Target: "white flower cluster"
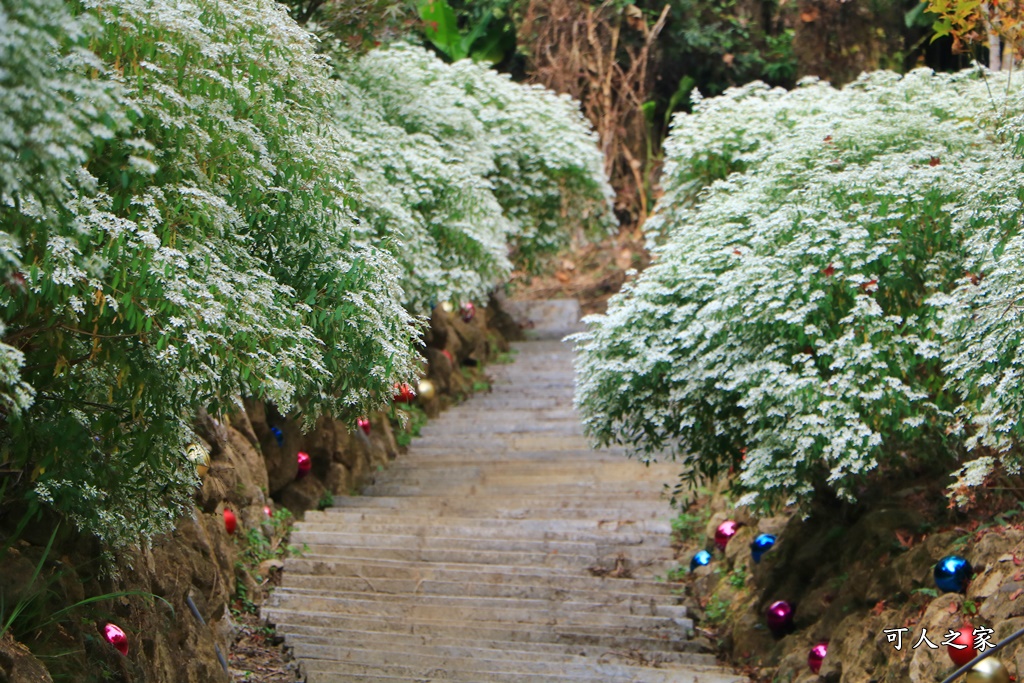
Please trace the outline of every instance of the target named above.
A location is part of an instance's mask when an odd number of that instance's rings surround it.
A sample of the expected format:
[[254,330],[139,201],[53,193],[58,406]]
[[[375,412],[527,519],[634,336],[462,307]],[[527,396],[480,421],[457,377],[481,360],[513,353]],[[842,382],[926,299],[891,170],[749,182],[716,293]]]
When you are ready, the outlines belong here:
[[[509,243],[547,248],[581,222],[579,214],[562,211],[568,201],[602,221],[608,192],[593,137],[573,104],[542,90],[521,87],[471,64],[448,66],[411,47],[378,53],[337,73],[309,36],[273,0],[0,0],[0,306],[4,311],[0,359],[0,463],[25,470],[37,496],[116,547],[167,531],[189,502],[197,478],[183,454],[198,410],[220,413],[244,395],[271,400],[284,412],[303,413],[310,427],[323,411],[350,420],[388,403],[394,382],[411,380],[418,371],[421,316],[433,301],[479,299],[510,268]],[[516,124],[517,106],[536,115],[535,124]],[[429,93],[435,73],[447,83],[441,97]],[[401,95],[409,111],[394,114]],[[387,66],[392,82],[373,70]],[[449,140],[444,121],[458,128]]]
[[[869,74],[841,90],[809,80],[790,93],[755,83],[697,103],[693,114],[677,116],[667,147],[666,194],[647,227],[656,262],[611,302],[607,315],[589,317],[589,331],[575,337],[579,349],[577,398],[589,435],[598,443],[623,443],[650,458],[662,453],[680,458],[692,477],[736,469],[750,504],[794,503],[824,486],[852,499],[869,472],[919,459],[954,457],[962,445],[1010,447],[1005,437],[1018,434],[1022,402],[1019,302],[1024,284],[1019,233],[1024,211],[1020,182],[1022,165],[1011,144],[1023,128],[1000,120],[1024,109],[1019,90],[1008,90],[1005,76],[974,70],[949,76],[919,69],[902,77],[888,72]],[[977,467],[969,468],[970,484],[979,482]]]

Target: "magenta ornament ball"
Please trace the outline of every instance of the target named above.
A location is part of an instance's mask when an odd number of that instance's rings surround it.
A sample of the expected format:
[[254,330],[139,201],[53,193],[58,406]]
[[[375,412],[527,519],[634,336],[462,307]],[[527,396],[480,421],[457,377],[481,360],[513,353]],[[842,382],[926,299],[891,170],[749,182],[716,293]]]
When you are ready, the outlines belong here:
[[719,525],[716,530],[714,540],[717,547],[724,551],[729,541],[737,532],[739,528],[739,524],[735,521],[731,520],[726,520]]
[[776,601],[769,606],[766,612],[766,619],[769,630],[777,637],[784,635],[792,630],[793,624],[793,608],[787,601]]
[[819,673],[824,659],[827,655],[828,647],[828,643],[823,641],[818,643],[812,647],[808,655],[808,665],[811,671],[815,674]]
[[118,626],[112,623],[107,623],[104,627],[103,632],[104,638],[116,649],[123,655],[127,656],[129,647],[127,637],[124,631]]

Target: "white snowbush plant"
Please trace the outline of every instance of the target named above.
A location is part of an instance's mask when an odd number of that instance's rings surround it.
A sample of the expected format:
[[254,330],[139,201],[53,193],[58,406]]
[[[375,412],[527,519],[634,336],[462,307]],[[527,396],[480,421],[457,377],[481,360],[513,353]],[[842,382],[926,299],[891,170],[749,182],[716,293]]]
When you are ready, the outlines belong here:
[[947,458],[951,469],[965,447],[1018,430],[1020,320],[999,315],[1021,292],[1022,161],[1013,155],[1013,126],[997,127],[1003,114],[1024,111],[1019,95],[1004,96],[1005,78],[976,70],[948,76],[921,69],[902,77],[885,71],[868,75],[841,90],[811,80],[789,93],[756,83],[698,103],[692,115],[677,116],[667,147],[666,194],[647,227],[656,262],[611,302],[606,315],[588,317],[589,331],[578,336],[577,399],[589,436],[599,444],[622,443],[646,457],[677,457],[690,477],[736,470],[748,504],[795,503],[824,485],[848,500],[879,465],[899,468],[909,458]]
[[24,470],[29,496],[37,496],[116,547],[169,530],[189,501],[197,479],[183,454],[193,416],[203,407],[217,413],[240,395],[260,397],[314,417],[323,410],[349,419],[388,402],[393,382],[415,375],[417,329],[401,302],[398,265],[387,252],[358,239],[349,187],[355,180],[344,133],[330,124],[337,89],[310,38],[271,0],[83,1],[74,20],[62,3],[49,0],[4,3],[3,42],[6,51],[0,131],[30,141],[20,159],[1,159],[5,266],[3,373],[6,419],[0,461]]
[[347,70],[347,77],[375,101],[385,121],[411,135],[432,136],[448,162],[464,165],[468,172],[484,179],[505,215],[514,264],[535,271],[545,259],[567,244],[570,236],[594,236],[605,234],[616,225],[611,202],[613,195],[605,173],[595,134],[574,100],[537,86],[524,86],[469,59],[448,66],[423,48],[400,44],[370,52]]

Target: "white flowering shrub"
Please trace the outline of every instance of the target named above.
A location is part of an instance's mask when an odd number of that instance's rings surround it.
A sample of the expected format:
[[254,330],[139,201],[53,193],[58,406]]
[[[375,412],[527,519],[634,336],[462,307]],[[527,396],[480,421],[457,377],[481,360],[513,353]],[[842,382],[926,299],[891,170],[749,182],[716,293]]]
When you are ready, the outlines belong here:
[[392,383],[415,375],[415,322],[401,304],[400,268],[390,254],[361,238],[352,213],[355,176],[345,133],[331,123],[338,89],[308,36],[271,0],[125,0],[80,2],[76,19],[54,0],[4,0],[0,36],[3,51],[0,135],[19,153],[0,152],[4,333],[0,362],[4,416],[0,461],[26,473],[17,483],[115,546],[166,531],[189,501],[196,479],[181,450],[191,437],[189,422],[199,409],[222,410],[238,395],[256,396],[314,416],[324,410],[351,419],[389,401]]
[[508,274],[511,268],[507,255],[509,234],[512,228],[485,177],[449,155],[435,138],[421,133],[410,133],[385,121],[375,100],[353,83],[341,81],[342,94],[336,112],[338,124],[350,133],[349,153],[353,155],[362,192],[357,209],[366,238],[386,247],[404,268],[401,279],[406,307],[416,314],[428,314],[436,302],[485,300],[496,282]]
[[525,86],[470,60],[463,60],[449,66],[422,48],[399,44],[386,49],[378,49],[361,58],[347,70],[348,78],[377,103],[385,121],[409,134],[433,137],[448,162],[463,164],[467,171],[485,179],[506,217],[514,264],[535,271],[547,257],[568,243],[570,235],[603,235],[615,225],[611,202],[613,194],[605,174],[595,134],[573,100],[537,86]]
[[1024,111],[1018,95],[1005,100],[1005,77],[973,71],[943,76],[922,69],[903,76],[883,72],[867,75],[842,90],[811,81],[789,93],[756,83],[696,104],[693,114],[677,116],[667,148],[666,193],[648,227],[656,262],[610,303],[607,315],[588,317],[589,331],[578,336],[577,399],[589,435],[595,442],[625,444],[646,457],[678,457],[691,477],[736,470],[748,504],[794,503],[824,485],[851,499],[867,474],[882,466],[899,468],[909,457],[954,459],[965,445],[1018,429],[1020,322],[1000,316],[1020,293],[1021,160],[1014,156],[1006,126],[1001,135],[997,124],[1006,111]]

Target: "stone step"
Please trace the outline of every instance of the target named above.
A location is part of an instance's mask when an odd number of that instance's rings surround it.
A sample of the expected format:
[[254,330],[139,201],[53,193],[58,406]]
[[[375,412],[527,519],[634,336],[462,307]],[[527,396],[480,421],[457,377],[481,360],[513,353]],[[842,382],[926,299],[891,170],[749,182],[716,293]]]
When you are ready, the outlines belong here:
[[348,557],[330,558],[311,558],[304,556],[291,559],[284,577],[284,585],[289,585],[290,577],[294,576],[297,582],[307,578],[339,578],[350,577],[365,580],[370,591],[377,592],[374,587],[378,578],[413,581],[418,582],[429,579],[468,583],[475,581],[507,585],[554,585],[569,590],[580,587],[590,590],[600,590],[630,593],[651,593],[664,594],[667,584],[635,578],[616,578],[612,576],[597,576],[576,567],[539,566],[519,567],[465,563],[424,563],[416,561],[384,559],[380,558],[368,560]]
[[524,538],[512,535],[496,538],[481,535],[469,536],[389,534],[357,533],[300,528],[292,532],[292,544],[307,544],[315,553],[317,548],[328,546],[365,547],[397,547],[405,549],[443,549],[457,551],[467,550],[533,553],[553,553],[581,555],[606,549],[618,549],[642,546],[646,549],[657,549],[660,555],[665,549],[671,549],[670,538],[651,538],[636,534],[618,536],[608,535],[598,535],[591,539],[583,537],[562,540]]
[[477,580],[467,577],[460,581],[418,578],[391,578],[359,576],[314,576],[297,574],[293,571],[284,579],[283,588],[295,593],[308,592],[320,594],[371,590],[375,593],[391,595],[397,594],[446,595],[461,595],[467,597],[522,598],[535,600],[595,602],[604,599],[616,602],[628,601],[639,602],[644,600],[667,604],[672,598],[667,584],[652,584],[661,590],[643,589],[633,584],[609,593],[611,586],[586,586],[580,583],[574,583],[561,576],[549,577],[529,583],[514,583]]
[[[343,634],[303,633],[301,641],[309,644],[363,650],[374,648],[382,650],[395,649],[408,653],[428,653],[432,650],[464,656],[485,657],[492,659],[508,658],[502,655],[508,655],[514,658],[536,660],[547,657],[551,661],[564,661],[569,658],[594,656],[612,659],[622,658],[635,660],[637,656],[629,657],[630,652],[638,652],[648,644],[645,640],[625,637],[613,643],[598,646],[519,642],[482,639],[468,639],[462,636],[421,635],[401,633],[383,633],[364,631],[347,631]],[[688,664],[698,666],[714,666],[716,662],[712,655],[689,650],[683,651],[659,650],[650,653],[645,659],[653,663]]]
[[341,556],[364,559],[385,559],[452,564],[482,564],[514,567],[533,566],[561,567],[566,566],[577,566],[583,569],[613,563],[621,555],[635,564],[646,565],[671,565],[675,562],[670,548],[628,548],[628,556],[624,548],[615,546],[595,547],[592,551],[572,554],[556,552],[516,552],[488,551],[469,549],[389,547],[379,546],[364,547],[356,546],[346,547],[314,545],[303,550],[303,555],[311,559],[330,559]]
[[[308,511],[300,525],[313,524],[368,524],[383,531],[391,529],[419,529],[421,525],[463,527],[476,529],[505,528],[509,525],[508,521],[488,516],[470,516],[460,517],[453,515],[437,516],[430,522],[395,517],[388,514],[389,508],[367,507],[330,507],[323,510]],[[581,519],[522,518],[514,524],[517,529],[540,533],[574,530],[585,531],[612,531],[629,530],[642,533],[671,534],[671,524],[667,521],[655,520],[630,520],[589,518]],[[672,516],[671,510],[665,510],[665,520]]]
[[[451,676],[461,676],[463,680],[494,680],[492,676],[519,676],[516,681],[542,676],[572,677],[588,681],[627,680],[660,681],[677,681],[678,668],[669,663],[659,668],[645,668],[569,655],[546,660],[526,657],[493,657],[444,651],[434,654],[398,650],[370,650],[323,645],[302,645],[295,646],[295,655],[313,662],[324,662],[323,671],[337,671],[334,664],[343,660],[346,672],[364,670],[411,675],[410,680],[421,680],[424,675],[429,676],[444,672],[442,680],[452,680]],[[319,667],[312,665],[309,670],[316,671]]]
[[[680,632],[671,638],[665,636],[653,637],[640,634],[621,634],[604,636],[596,634],[577,634],[578,642],[570,642],[574,638],[564,637],[560,643],[536,640],[537,634],[521,630],[511,631],[506,628],[481,628],[476,624],[471,630],[447,625],[425,625],[410,623],[400,630],[361,630],[357,628],[347,628],[336,631],[308,625],[293,624],[289,626],[290,632],[303,640],[325,644],[350,640],[354,643],[401,643],[405,642],[474,645],[482,648],[599,656],[614,651],[637,651],[650,653],[652,659],[663,658],[669,661],[683,662],[692,657],[699,657],[701,663],[714,661],[710,655],[698,653],[698,645],[685,639],[685,634]],[[371,620],[367,624],[368,629],[380,624]],[[503,640],[504,635],[515,636],[514,640]]]
[[686,620],[686,608],[680,605],[658,604],[648,596],[618,600],[605,598],[594,602],[581,602],[522,597],[455,595],[447,594],[356,592],[333,591],[329,594],[313,591],[283,587],[273,592],[267,603],[270,609],[287,609],[298,604],[309,610],[322,613],[369,614],[407,619],[432,619],[443,618],[462,621],[503,621],[521,624],[534,622],[591,625],[607,625],[627,620],[639,629],[655,620],[670,619],[679,624]]
[[597,615],[591,620],[545,619],[543,614],[537,614],[533,620],[517,621],[487,620],[483,614],[476,619],[455,619],[442,610],[425,611],[417,614],[404,613],[397,616],[365,612],[319,611],[300,606],[296,608],[265,606],[260,611],[261,617],[269,623],[276,624],[280,633],[287,634],[296,625],[319,626],[326,630],[344,631],[359,628],[384,632],[455,633],[471,639],[479,637],[498,637],[502,640],[583,644],[600,642],[606,637],[619,637],[626,634],[658,641],[684,639],[693,626],[689,618],[672,619],[656,617],[616,616],[602,623]]

